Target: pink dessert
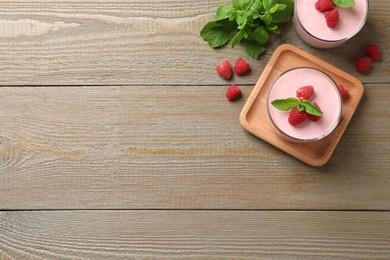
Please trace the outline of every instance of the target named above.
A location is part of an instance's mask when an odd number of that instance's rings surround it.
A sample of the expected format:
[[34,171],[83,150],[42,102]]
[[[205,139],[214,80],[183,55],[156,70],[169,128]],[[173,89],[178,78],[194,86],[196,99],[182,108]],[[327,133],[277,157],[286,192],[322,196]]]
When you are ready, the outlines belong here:
[[[306,142],[319,140],[333,131],[338,124],[341,115],[342,105],[342,99],[337,86],[333,80],[329,76],[317,69],[306,67],[300,67],[286,71],[277,78],[271,87],[268,97],[267,106],[269,116],[274,127],[281,136],[291,141]],[[279,110],[272,106],[271,102],[277,99],[285,99],[291,97],[295,97],[297,89],[303,86],[310,86],[314,87],[314,95],[309,99],[313,103],[317,103],[323,113],[320,120],[316,122],[310,120],[306,120],[301,124],[293,126],[288,123],[289,112]]]
[[347,8],[338,8],[340,18],[339,23],[335,29],[332,29],[327,26],[323,13],[315,9],[315,4],[318,0],[295,0],[295,8],[293,22],[299,36],[308,44],[320,48],[330,48],[338,46],[342,44],[359,32],[366,22],[368,14],[368,0],[355,0],[354,6]]

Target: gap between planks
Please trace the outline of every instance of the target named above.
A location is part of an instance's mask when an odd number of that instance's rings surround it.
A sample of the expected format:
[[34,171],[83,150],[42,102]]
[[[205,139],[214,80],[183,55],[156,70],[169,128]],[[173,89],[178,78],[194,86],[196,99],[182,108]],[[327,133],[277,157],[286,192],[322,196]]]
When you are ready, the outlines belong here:
[[169,208],[122,208],[124,209],[111,208],[84,209],[77,208],[71,209],[62,209],[57,209],[0,209],[0,212],[49,212],[72,211],[77,212],[88,211],[151,211],[184,211],[189,212],[193,211],[216,212],[390,212],[390,210],[380,209],[217,209],[208,208],[204,209],[191,209]]

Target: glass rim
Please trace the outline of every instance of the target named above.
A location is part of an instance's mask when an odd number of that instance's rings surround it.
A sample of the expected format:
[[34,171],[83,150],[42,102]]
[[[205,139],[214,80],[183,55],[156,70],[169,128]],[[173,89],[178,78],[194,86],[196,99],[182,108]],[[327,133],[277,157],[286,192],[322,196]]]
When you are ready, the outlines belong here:
[[[324,138],[330,134],[338,125],[341,119],[342,109],[342,97],[337,85],[335,81],[326,73],[317,68],[306,66],[301,66],[299,67],[295,67],[287,70],[278,75],[276,79],[272,82],[271,86],[268,92],[267,101],[267,110],[268,116],[274,128],[282,135],[286,138],[293,141],[298,142],[311,142],[320,140]],[[321,135],[317,137],[308,139],[303,139],[292,136],[280,129],[274,121],[271,115],[270,110],[270,95],[273,88],[276,82],[282,77],[286,74],[292,71],[298,69],[311,69],[316,71],[324,75],[328,79],[329,79],[334,88],[338,94],[337,96],[339,97],[338,102],[340,106],[339,112],[337,118],[333,124]]]
[[369,6],[369,0],[365,0],[367,7],[364,19],[361,23],[359,27],[350,35],[344,38],[334,40],[330,40],[322,39],[314,35],[308,31],[307,30],[302,24],[299,18],[299,16],[297,10],[297,2],[301,0],[295,0],[294,9],[294,15],[298,16],[297,17],[296,21],[297,21],[299,25],[304,31],[306,33],[313,38],[319,41],[324,42],[333,43],[344,42],[350,39],[356,35],[358,33],[359,33],[366,23],[368,18]]

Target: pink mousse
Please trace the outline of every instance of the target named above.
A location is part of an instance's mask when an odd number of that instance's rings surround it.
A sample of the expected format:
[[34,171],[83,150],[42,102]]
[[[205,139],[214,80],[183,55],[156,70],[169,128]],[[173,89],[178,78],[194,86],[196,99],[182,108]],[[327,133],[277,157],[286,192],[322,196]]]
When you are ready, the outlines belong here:
[[[337,87],[332,79],[330,79],[327,75],[316,69],[310,68],[296,68],[283,73],[274,83],[270,90],[267,104],[269,115],[275,126],[283,135],[289,139],[300,141],[311,141],[318,140],[329,134],[337,125],[340,118],[342,107],[342,99]],[[299,87],[312,85],[314,89],[314,95],[309,99],[312,103],[316,102],[320,107],[323,114],[320,120],[315,122],[308,119],[300,125],[293,126],[288,123],[289,112],[281,111],[272,106],[271,102],[276,99],[284,99],[290,97],[296,97],[296,91]]]
[[295,0],[295,6],[294,23],[299,36],[307,43],[316,47],[323,48],[328,48],[335,47],[343,43],[361,30],[367,20],[368,4],[367,0],[355,0],[354,6],[347,8],[338,8],[340,17],[338,26],[334,29],[329,28],[326,23],[325,18],[323,13],[315,9],[315,4],[318,0]]

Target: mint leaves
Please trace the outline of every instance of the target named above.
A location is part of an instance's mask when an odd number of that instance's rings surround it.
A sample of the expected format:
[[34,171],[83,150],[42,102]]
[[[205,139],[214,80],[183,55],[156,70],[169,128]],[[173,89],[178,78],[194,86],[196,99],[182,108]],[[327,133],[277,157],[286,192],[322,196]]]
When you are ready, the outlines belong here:
[[355,0],[332,0],[333,3],[337,6],[341,8],[347,8],[351,7],[355,4]]
[[[279,24],[290,21],[293,12],[294,4],[294,0],[232,0],[232,5],[222,5],[217,9],[215,20],[208,22],[203,28],[200,33],[201,37],[213,48],[217,48],[226,45],[232,38],[231,45],[233,48],[240,42],[244,44],[247,54],[254,59],[258,59],[265,50],[265,46],[269,39],[269,34],[272,33],[280,34]],[[347,0],[337,0],[340,1],[349,1]]]
[[300,100],[296,98],[290,97],[292,98],[281,99],[277,99],[271,102],[272,105],[279,110],[284,111],[288,111],[295,107],[297,107],[298,112],[299,111],[306,111],[306,113],[317,116],[322,116],[322,111],[313,105],[310,101],[306,100]]
[[294,107],[301,103],[299,99],[295,98],[288,98],[286,99],[280,99],[274,100],[271,104],[276,108],[279,110],[284,111],[288,111],[292,109]]
[[230,39],[233,35],[236,28],[236,27],[235,23],[226,19],[222,19],[224,20],[218,20],[212,21],[206,24],[202,31],[208,32],[207,33],[207,37],[209,45],[213,48],[216,48],[226,44]]

